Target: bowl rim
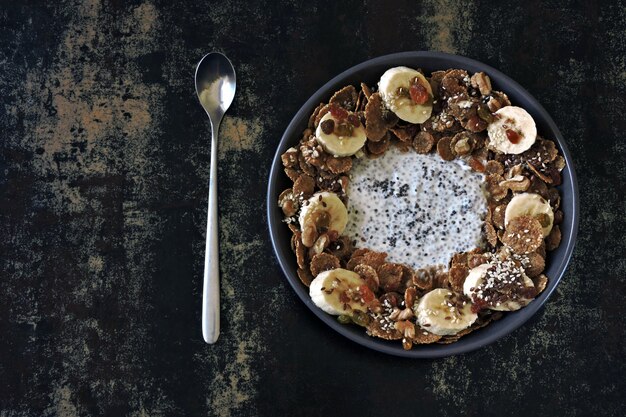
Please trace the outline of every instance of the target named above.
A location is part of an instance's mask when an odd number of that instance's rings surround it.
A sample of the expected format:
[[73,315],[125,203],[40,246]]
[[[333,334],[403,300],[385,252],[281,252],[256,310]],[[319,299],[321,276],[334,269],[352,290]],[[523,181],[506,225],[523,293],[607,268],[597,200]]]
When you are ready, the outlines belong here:
[[[579,204],[578,187],[573,160],[561,133],[550,115],[532,95],[514,80],[498,70],[477,60],[458,55],[440,52],[422,51],[406,51],[372,58],[349,68],[332,78],[317,90],[300,108],[293,117],[285,130],[277,146],[268,178],[267,213],[268,226],[271,243],[279,264],[287,280],[298,296],[313,313],[331,328],[354,342],[379,352],[402,357],[417,358],[438,358],[470,352],[492,343],[516,330],[537,313],[553,293],[565,273],[573,254],[579,226]],[[315,107],[332,92],[335,85],[356,73],[390,61],[409,61],[418,59],[450,60],[461,69],[474,68],[486,72],[490,77],[499,79],[499,83],[506,87],[507,93],[512,90],[523,97],[540,114],[547,129],[553,136],[565,159],[572,202],[571,225],[563,235],[568,237],[560,243],[566,245],[561,259],[551,259],[552,262],[558,261],[557,274],[549,279],[552,281],[540,296],[527,306],[520,310],[508,313],[501,321],[507,320],[509,324],[490,331],[491,325],[482,330],[480,336],[466,339],[461,339],[457,342],[445,345],[436,344],[415,346],[410,350],[404,350],[398,341],[387,341],[369,336],[360,328],[358,333],[339,323],[334,316],[328,315],[316,306],[309,297],[308,290],[302,284],[296,274],[288,264],[285,254],[280,250],[278,227],[285,227],[283,221],[276,221],[277,199],[277,177],[282,174],[283,167],[280,155],[295,142],[301,133],[298,129],[303,117],[307,120]]]

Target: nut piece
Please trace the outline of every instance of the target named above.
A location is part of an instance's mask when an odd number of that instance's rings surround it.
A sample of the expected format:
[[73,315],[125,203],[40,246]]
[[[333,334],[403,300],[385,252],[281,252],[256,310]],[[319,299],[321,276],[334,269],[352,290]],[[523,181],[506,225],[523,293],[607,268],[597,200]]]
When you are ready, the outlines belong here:
[[287,150],[287,151],[281,155],[281,160],[285,168],[293,168],[298,166],[298,151],[296,148],[292,147],[288,149]]
[[299,207],[298,201],[294,197],[294,193],[293,195],[292,189],[286,189],[279,195],[278,204],[281,208],[286,217],[290,217],[294,216],[297,212]]
[[509,189],[514,192],[527,191],[530,185],[530,180],[524,176],[518,175],[507,180],[499,182],[499,186],[505,189]]
[[410,287],[405,290],[404,298],[405,302],[405,306],[408,308],[413,308],[415,301],[417,297],[417,291],[415,287]]
[[492,89],[490,79],[484,72],[479,72],[474,74],[471,78],[471,84],[474,88],[478,88],[482,96],[486,96],[490,94]]

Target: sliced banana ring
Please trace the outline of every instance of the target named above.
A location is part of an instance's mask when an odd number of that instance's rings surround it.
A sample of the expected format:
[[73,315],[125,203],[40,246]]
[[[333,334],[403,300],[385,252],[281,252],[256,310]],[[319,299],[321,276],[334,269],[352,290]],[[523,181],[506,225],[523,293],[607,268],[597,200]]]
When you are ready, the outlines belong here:
[[538,194],[534,193],[522,193],[514,196],[506,206],[504,223],[505,221],[505,228],[512,219],[522,216],[530,216],[536,218],[541,224],[544,237],[548,236],[552,230],[554,219],[554,213],[548,201]]
[[366,312],[369,304],[375,297],[365,282],[357,273],[344,269],[339,268],[319,273],[315,279],[311,282],[309,290],[310,296],[315,305],[327,313],[334,315],[352,314],[355,310]]
[[493,122],[489,124],[487,130],[489,138],[489,142],[488,146],[492,149],[507,154],[520,154],[527,150],[535,143],[537,135],[536,125],[531,115],[525,109],[515,106],[506,106],[495,112],[495,118]]
[[305,202],[300,212],[299,221],[302,231],[307,225],[312,224],[318,227],[325,227],[328,231],[333,230],[340,234],[344,232],[348,219],[347,208],[338,196],[334,193],[325,191],[316,193]]
[[[316,136],[319,142],[327,152],[337,157],[351,156],[358,152],[364,145],[367,139],[364,126],[359,122],[359,126],[350,125],[348,120],[341,121],[328,112],[321,119],[316,131]],[[332,121],[333,130],[328,129],[325,133],[325,125],[331,122],[328,121]]]
[[[483,293],[496,285],[493,278],[487,278],[487,272],[493,266],[490,264],[482,264],[470,270],[463,286],[463,291],[465,295],[469,297],[476,303],[480,301],[488,309],[500,311],[513,311],[518,310],[531,302],[533,298],[520,297],[503,299],[504,298],[494,299],[485,299]],[[521,277],[523,281],[523,285],[515,289],[519,291],[529,288],[534,288],[534,284],[532,280],[521,271]]]
[[[429,119],[432,113],[433,101],[432,99],[433,95],[431,85],[421,73],[411,68],[401,66],[387,70],[381,77],[379,84],[379,91],[385,105],[389,109],[393,112],[401,119],[410,123],[420,124]],[[421,87],[425,88],[428,97],[427,101],[419,104],[411,98],[411,86],[416,78]]]
[[472,312],[471,303],[458,301],[458,295],[449,290],[441,288],[437,288],[424,295],[415,306],[414,310],[417,317],[417,321],[420,327],[434,334],[441,335],[452,335],[472,325],[477,318],[477,314]]

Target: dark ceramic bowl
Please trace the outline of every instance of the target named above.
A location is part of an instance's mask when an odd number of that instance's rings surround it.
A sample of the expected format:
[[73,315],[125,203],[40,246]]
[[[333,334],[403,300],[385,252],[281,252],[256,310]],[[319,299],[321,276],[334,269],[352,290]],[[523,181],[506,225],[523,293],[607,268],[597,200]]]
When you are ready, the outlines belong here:
[[[330,327],[355,342],[378,351],[394,355],[417,358],[432,358],[453,355],[474,350],[491,343],[515,330],[534,315],[549,298],[563,276],[572,255],[577,233],[579,216],[577,184],[572,159],[561,134],[549,114],[532,96],[517,83],[496,69],[474,60],[459,56],[433,52],[403,52],[375,58],[348,69],[325,84],[302,106],[286,129],[276,151],[269,178],[267,206],[270,237],[279,262],[289,282],[299,297],[310,310]],[[494,89],[504,91],[514,104],[527,110],[535,119],[539,133],[546,138],[555,139],[558,147],[566,162],[566,166],[562,172],[563,182],[560,188],[564,218],[562,225],[562,241],[558,249],[548,254],[546,274],[549,278],[549,285],[537,299],[521,310],[505,314],[503,318],[462,338],[458,342],[447,345],[419,345],[407,351],[402,348],[400,341],[387,341],[367,336],[363,328],[338,323],[336,317],[327,314],[315,306],[309,297],[308,290],[300,281],[296,272],[297,268],[295,255],[290,248],[290,232],[283,220],[282,210],[276,204],[281,191],[292,186],[284,173],[280,155],[288,148],[297,144],[312,112],[320,102],[327,102],[332,94],[340,88],[350,84],[358,85],[362,81],[373,86],[387,69],[400,65],[421,68],[427,73],[450,68],[464,69],[471,73],[482,71],[490,76]]]

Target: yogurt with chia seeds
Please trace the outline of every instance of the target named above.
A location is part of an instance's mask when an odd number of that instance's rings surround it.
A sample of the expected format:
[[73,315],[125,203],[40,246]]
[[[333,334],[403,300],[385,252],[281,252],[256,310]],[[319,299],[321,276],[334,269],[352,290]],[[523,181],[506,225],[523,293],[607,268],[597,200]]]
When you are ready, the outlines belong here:
[[370,160],[365,158],[355,160],[350,176],[351,180],[348,189],[348,224],[344,233],[353,239],[358,247],[366,247],[373,250],[387,252],[389,261],[406,264],[416,268],[442,264],[446,266],[454,253],[470,250],[481,244],[481,229],[488,204],[483,187],[484,176],[471,170],[463,160],[444,161],[435,153],[423,155],[414,152],[402,153],[394,146],[378,158]]

